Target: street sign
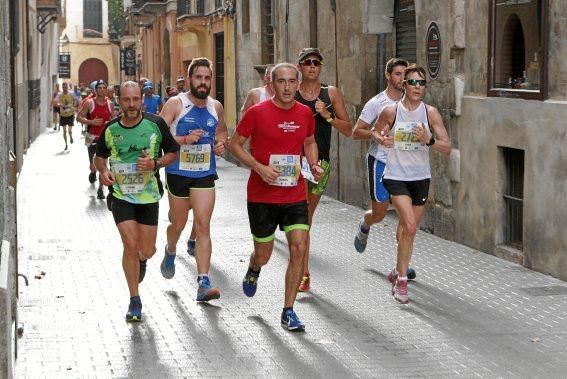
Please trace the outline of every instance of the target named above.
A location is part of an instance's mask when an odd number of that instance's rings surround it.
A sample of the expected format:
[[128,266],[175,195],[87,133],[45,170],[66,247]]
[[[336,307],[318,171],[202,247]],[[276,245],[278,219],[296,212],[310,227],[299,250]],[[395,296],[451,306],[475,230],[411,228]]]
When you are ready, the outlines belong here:
[[125,68],[125,49],[120,49],[120,70],[124,70]]
[[135,49],[131,48],[127,48],[125,49],[124,50],[124,67],[125,75],[135,76],[136,74],[136,53]]
[[59,67],[58,74],[59,78],[71,78],[71,57],[70,53],[60,53],[59,58]]
[[436,79],[438,75],[440,70],[441,60],[441,41],[439,28],[435,22],[432,22],[429,26],[426,36],[426,55],[427,69],[431,79]]

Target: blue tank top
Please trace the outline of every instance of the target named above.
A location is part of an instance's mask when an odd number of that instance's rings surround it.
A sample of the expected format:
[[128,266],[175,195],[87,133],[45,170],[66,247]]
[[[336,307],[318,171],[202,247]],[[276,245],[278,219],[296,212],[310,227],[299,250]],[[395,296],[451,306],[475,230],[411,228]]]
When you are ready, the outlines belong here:
[[[173,136],[184,136],[188,135],[193,131],[199,129],[204,130],[201,138],[195,143],[191,145],[182,145],[179,158],[165,168],[166,173],[178,175],[193,178],[199,178],[216,174],[216,158],[214,152],[214,145],[218,119],[213,99],[208,96],[206,107],[198,107],[190,101],[187,94],[184,93],[177,96],[182,101],[182,110],[177,118],[170,124],[170,130]],[[207,160],[210,164],[206,170]],[[187,166],[193,167],[188,171]]]

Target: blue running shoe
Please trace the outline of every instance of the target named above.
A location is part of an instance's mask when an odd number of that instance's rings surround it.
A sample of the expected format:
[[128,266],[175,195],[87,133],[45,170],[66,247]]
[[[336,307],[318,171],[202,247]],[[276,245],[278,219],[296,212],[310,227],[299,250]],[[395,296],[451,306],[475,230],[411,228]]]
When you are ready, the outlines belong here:
[[175,274],[175,260],[176,254],[174,253],[172,254],[168,253],[167,249],[167,245],[166,245],[164,253],[164,257],[160,266],[160,269],[163,277],[167,279],[172,279]]
[[293,310],[294,309],[288,309],[287,311],[283,312],[282,313],[281,318],[281,322],[282,326],[286,327],[288,331],[303,331],[305,330],[305,326],[298,318],[296,314]]
[[362,229],[363,220],[361,220],[358,226],[357,234],[355,235],[354,244],[356,251],[360,253],[364,252],[367,244],[367,241],[369,233],[364,233]]
[[198,278],[199,287],[198,289],[196,301],[201,302],[207,302],[211,300],[220,298],[220,292],[218,288],[212,286],[208,277],[206,276]]
[[195,251],[196,241],[194,240],[189,239],[187,242],[187,251],[190,256],[195,256]]
[[249,297],[253,297],[255,295],[257,288],[257,282],[260,272],[260,270],[256,271],[254,271],[249,267],[247,272],[243,280],[242,286],[244,294]]
[[408,267],[407,274],[408,280],[414,280],[416,278],[416,274],[415,270],[411,267]]
[[142,305],[141,300],[139,296],[135,296],[130,298],[130,302],[126,316],[126,321],[129,322],[141,322],[142,320],[142,313],[141,315]]

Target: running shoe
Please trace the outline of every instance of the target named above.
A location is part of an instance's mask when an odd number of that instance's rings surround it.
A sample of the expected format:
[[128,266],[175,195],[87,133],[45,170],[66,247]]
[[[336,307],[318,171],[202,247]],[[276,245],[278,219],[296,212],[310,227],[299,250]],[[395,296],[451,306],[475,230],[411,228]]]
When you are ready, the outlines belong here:
[[254,271],[249,267],[245,276],[243,280],[243,282],[242,286],[244,294],[249,297],[253,297],[255,295],[257,288],[257,282],[259,277],[260,271],[261,270],[255,271]]
[[172,254],[168,253],[167,249],[167,245],[166,245],[164,253],[164,257],[160,266],[161,273],[164,278],[169,279],[173,278],[175,274],[175,260],[176,254],[174,253]]
[[310,290],[310,274],[304,274],[304,276],[302,278],[299,286],[298,289],[299,292],[309,292]]
[[360,253],[364,252],[367,244],[367,240],[369,235],[369,231],[368,233],[364,233],[362,230],[363,220],[361,220],[358,226],[357,234],[356,235],[354,240],[354,244],[356,251]]
[[208,277],[205,276],[198,279],[199,287],[198,289],[196,301],[202,302],[206,302],[211,300],[220,298],[220,292],[218,288],[212,286]]
[[293,310],[294,309],[289,309],[284,312],[282,312],[281,318],[281,322],[282,326],[286,327],[288,331],[303,331],[305,330],[305,326],[298,318],[296,314]]
[[[391,269],[393,270],[388,273],[387,278],[390,283],[394,284],[395,281],[399,273],[395,272],[395,269]],[[415,270],[411,267],[408,267],[407,273],[408,281],[412,281],[416,278],[416,274]]]
[[70,143],[73,144],[73,142],[74,142],[72,137],[70,137]]
[[393,284],[392,292],[392,296],[393,294],[395,300],[403,304],[407,304],[409,302],[408,289],[407,280],[399,280],[399,278],[397,278],[394,285]]
[[195,251],[196,241],[194,240],[189,239],[187,242],[187,251],[190,256],[195,256]]
[[144,279],[146,272],[147,264],[147,260],[140,260],[139,263],[139,279],[138,283],[141,283]]
[[101,200],[105,199],[105,196],[102,188],[99,188],[97,191],[97,197],[100,201]]
[[130,301],[127,314],[126,315],[126,321],[129,322],[138,322],[142,321],[142,315],[141,313],[142,309],[142,305],[141,300],[139,296],[135,296],[130,298]]
[[68,145],[66,144],[64,149],[65,151],[68,150]]
[[89,181],[90,183],[94,183],[96,180],[96,172],[91,172],[89,175]]

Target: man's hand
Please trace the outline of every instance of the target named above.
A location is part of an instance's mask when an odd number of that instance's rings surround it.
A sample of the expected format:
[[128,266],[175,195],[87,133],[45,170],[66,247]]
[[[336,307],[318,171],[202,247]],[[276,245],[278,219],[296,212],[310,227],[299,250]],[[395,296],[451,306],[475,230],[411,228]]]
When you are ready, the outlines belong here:
[[313,164],[310,168],[313,175],[314,179],[318,182],[323,179],[325,172],[324,174],[324,170],[317,162],[317,164]]
[[107,169],[104,170],[99,173],[99,179],[102,184],[106,186],[110,186],[113,185],[114,181],[114,177],[111,171]]
[[430,138],[427,133],[425,126],[421,123],[416,127],[412,128],[412,133],[423,143],[428,143],[430,139]]
[[143,149],[141,154],[137,160],[137,167],[138,171],[153,171],[155,167],[155,163],[153,159],[146,154],[148,153],[144,150]]
[[325,104],[321,99],[317,98],[317,100],[315,104],[315,108],[316,112],[320,114],[324,119],[328,119],[331,117],[331,113],[327,110],[327,107],[330,105]]
[[203,130],[199,129],[195,129],[197,130],[194,130],[184,137],[183,145],[184,144],[193,144],[199,141],[203,133]]
[[226,142],[222,140],[216,140],[214,146],[214,152],[217,156],[221,156],[225,151],[226,147]]
[[281,172],[274,167],[268,166],[260,165],[257,171],[255,171],[259,174],[263,181],[269,184],[273,184],[276,180],[281,174]]
[[375,129],[374,128],[371,132],[371,138],[379,144],[380,144],[388,148],[391,148],[394,144],[394,138],[388,134],[385,134],[384,131],[379,131]]
[[98,126],[103,125],[104,122],[102,118],[96,118],[92,120],[91,119],[89,125],[91,125]]

